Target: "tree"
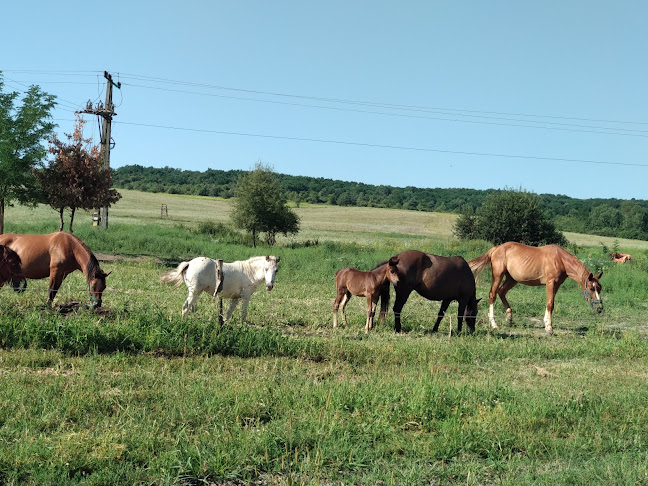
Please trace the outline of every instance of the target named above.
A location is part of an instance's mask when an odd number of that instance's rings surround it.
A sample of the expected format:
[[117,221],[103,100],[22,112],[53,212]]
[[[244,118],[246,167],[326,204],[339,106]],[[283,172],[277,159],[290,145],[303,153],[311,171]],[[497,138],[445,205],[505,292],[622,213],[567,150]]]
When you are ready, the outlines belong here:
[[590,214],[588,221],[590,227],[597,230],[616,230],[622,225],[623,217],[622,212],[609,204],[602,204],[593,208]]
[[104,206],[108,207],[119,200],[121,196],[116,190],[109,188],[112,184],[111,169],[104,166],[103,158],[98,146],[92,144],[92,139],[83,139],[83,127],[86,122],[78,117],[73,134],[66,134],[69,143],[62,142],[54,135],[50,140],[49,152],[55,156],[48,166],[34,171],[43,193],[49,205],[60,212],[60,232],[64,227],[63,215],[66,208],[70,209],[70,219],[69,230],[73,233],[73,223],[75,212],[77,208],[88,210]]
[[473,208],[470,204],[465,204],[462,208],[461,213],[454,224],[453,232],[455,236],[466,239],[478,239],[479,237],[477,223],[477,217]]
[[286,206],[286,196],[282,193],[280,183],[271,168],[258,162],[253,171],[240,176],[237,185],[237,197],[234,202],[231,217],[233,223],[236,227],[252,232],[253,246],[256,247],[257,234],[265,231],[268,244],[273,245],[276,240],[276,234],[281,233],[285,235],[289,233],[293,234],[299,232],[299,218],[291,209]]
[[474,216],[467,211],[457,220],[454,231],[457,236],[470,239],[478,238],[486,240],[496,245],[509,241],[515,241],[534,246],[553,243],[566,244],[566,239],[545,216],[541,208],[539,199],[536,195],[522,190],[506,190],[499,193],[492,194],[486,197]]
[[15,201],[24,205],[37,205],[39,197],[36,180],[32,170],[45,158],[47,151],[43,143],[56,126],[48,120],[55,105],[55,97],[44,92],[37,86],[31,86],[24,95],[21,106],[16,106],[18,92],[4,93],[4,82],[0,72],[0,234],[4,233],[4,219],[5,207],[11,205]]

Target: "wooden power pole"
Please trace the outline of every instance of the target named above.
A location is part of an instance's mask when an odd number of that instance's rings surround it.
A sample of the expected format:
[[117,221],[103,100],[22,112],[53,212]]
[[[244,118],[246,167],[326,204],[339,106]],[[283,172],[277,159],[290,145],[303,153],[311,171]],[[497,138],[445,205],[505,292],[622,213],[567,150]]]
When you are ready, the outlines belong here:
[[[108,72],[104,70],[104,76],[107,80],[105,105],[100,102],[95,108],[90,101],[84,110],[74,112],[77,113],[84,113],[93,114],[101,117],[103,121],[101,133],[101,152],[103,156],[104,164],[104,168],[110,169],[111,130],[112,117],[116,115],[114,111],[114,105],[112,101],[112,95],[113,85],[119,89],[122,87],[120,82],[115,83]],[[105,230],[108,226],[108,207],[101,207],[100,212],[102,225]]]

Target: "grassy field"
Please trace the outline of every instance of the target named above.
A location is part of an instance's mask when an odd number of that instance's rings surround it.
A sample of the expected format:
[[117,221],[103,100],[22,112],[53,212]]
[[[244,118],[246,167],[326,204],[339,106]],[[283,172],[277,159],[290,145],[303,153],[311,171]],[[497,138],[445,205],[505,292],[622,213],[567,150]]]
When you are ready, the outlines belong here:
[[[111,210],[109,231],[92,229],[90,215],[78,215],[74,230],[100,257],[103,270],[111,272],[102,313],[81,310],[67,314],[45,307],[47,281],[32,281],[23,295],[3,287],[0,296],[0,484],[192,484],[648,484],[648,413],[643,409],[648,397],[648,242],[618,240],[619,249],[634,255],[629,264],[613,264],[603,255],[601,243],[611,247],[615,239],[567,235],[579,257],[594,271],[603,271],[605,314],[592,314],[574,282],[567,281],[557,295],[553,337],[543,334],[544,289],[518,286],[509,295],[516,316],[513,326],[504,324],[501,303],[496,308],[502,329],[493,333],[486,324],[487,306],[482,301],[475,335],[449,336],[450,327],[456,326],[456,304],[452,304],[438,334],[430,333],[439,305],[413,295],[403,310],[403,335],[394,335],[392,314],[369,335],[364,335],[364,301],[354,297],[347,308],[349,325],[331,329],[335,270],[347,265],[365,269],[407,248],[472,258],[488,249],[486,242],[462,242],[451,237],[452,215],[376,209],[305,206],[298,208],[303,230],[295,237],[281,239],[276,247],[252,249],[195,230],[201,222],[228,222],[228,201],[123,191],[124,198]],[[265,253],[282,256],[275,290],[258,290],[251,301],[247,324],[240,323],[237,311],[231,323],[219,327],[213,298],[202,296],[197,312],[182,320],[179,313],[187,291],[160,283],[160,274],[180,261],[200,254],[232,260]],[[6,231],[47,232],[58,229],[57,213],[43,206],[33,211],[18,207],[7,209]],[[87,301],[82,275],[78,272],[67,277],[56,302]],[[478,284],[478,298],[487,296],[487,275]],[[168,204],[168,217],[160,218],[161,204]]]

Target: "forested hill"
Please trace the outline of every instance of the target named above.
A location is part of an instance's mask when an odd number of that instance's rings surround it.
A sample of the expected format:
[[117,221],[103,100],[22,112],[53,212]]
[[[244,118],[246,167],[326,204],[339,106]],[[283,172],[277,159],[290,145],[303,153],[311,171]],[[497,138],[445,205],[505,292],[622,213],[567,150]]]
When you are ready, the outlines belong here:
[[[276,174],[289,200],[297,202],[322,203],[344,206],[382,207],[423,211],[452,212],[458,213],[468,208],[477,209],[487,195],[499,192],[495,190],[481,190],[454,188],[447,189],[437,188],[396,187],[384,185],[374,185],[321,178]],[[631,238],[648,239],[648,200],[594,199],[576,199],[562,195],[540,194],[540,199],[546,212],[560,230]],[[237,179],[244,171],[233,170],[227,171],[209,169],[203,172],[166,168],[158,168],[129,165],[113,170],[113,187],[152,192],[214,196],[229,198],[234,197]]]

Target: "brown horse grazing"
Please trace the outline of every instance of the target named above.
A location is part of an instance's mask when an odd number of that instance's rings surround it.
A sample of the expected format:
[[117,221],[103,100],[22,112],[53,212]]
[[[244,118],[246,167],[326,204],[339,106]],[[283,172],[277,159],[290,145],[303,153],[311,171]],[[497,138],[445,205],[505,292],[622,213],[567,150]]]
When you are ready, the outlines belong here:
[[401,332],[401,320],[400,313],[411,292],[415,290],[422,296],[428,299],[442,302],[437,319],[432,331],[436,332],[441,321],[450,303],[456,299],[458,303],[458,322],[457,331],[461,332],[464,318],[470,331],[474,331],[477,312],[477,305],[475,279],[466,261],[461,256],[447,257],[429,254],[414,250],[408,250],[390,258],[388,276],[396,291],[396,297],[393,309],[395,316],[395,332]]
[[15,278],[24,278],[21,267],[21,260],[17,253],[7,246],[3,245],[0,245],[0,288],[7,282]]
[[560,286],[567,278],[571,278],[581,286],[585,299],[600,313],[603,309],[603,303],[600,297],[601,287],[599,282],[602,272],[594,276],[580,260],[559,246],[553,245],[534,247],[515,242],[508,242],[492,248],[485,254],[469,261],[470,267],[477,277],[490,262],[492,269],[492,283],[489,295],[489,318],[492,328],[497,328],[494,313],[494,303],[498,294],[506,309],[506,320],[512,322],[512,310],[505,294],[518,283],[533,286],[545,285],[547,298],[546,310],[544,320],[546,333],[553,333],[552,318],[555,296]]
[[21,260],[23,276],[13,279],[14,288],[18,288],[20,281],[26,279],[40,279],[49,277],[49,295],[48,304],[52,303],[65,277],[76,270],[81,270],[86,277],[89,296],[95,308],[100,307],[102,303],[102,294],[106,287],[106,278],[110,273],[105,273],[101,270],[97,259],[87,246],[80,239],[69,233],[63,232],[57,232],[43,235],[19,234],[6,234],[0,235],[0,244],[8,246],[17,253]]
[[336,284],[337,294],[333,305],[334,319],[333,327],[336,328],[338,323],[338,309],[342,304],[342,315],[345,326],[347,324],[345,308],[352,295],[359,296],[365,296],[367,300],[367,318],[365,328],[367,334],[372,327],[378,300],[381,299],[380,321],[384,324],[389,302],[389,291],[390,293],[389,281],[387,277],[387,264],[385,262],[380,264],[372,270],[368,271],[360,271],[353,268],[344,268],[336,272]]

